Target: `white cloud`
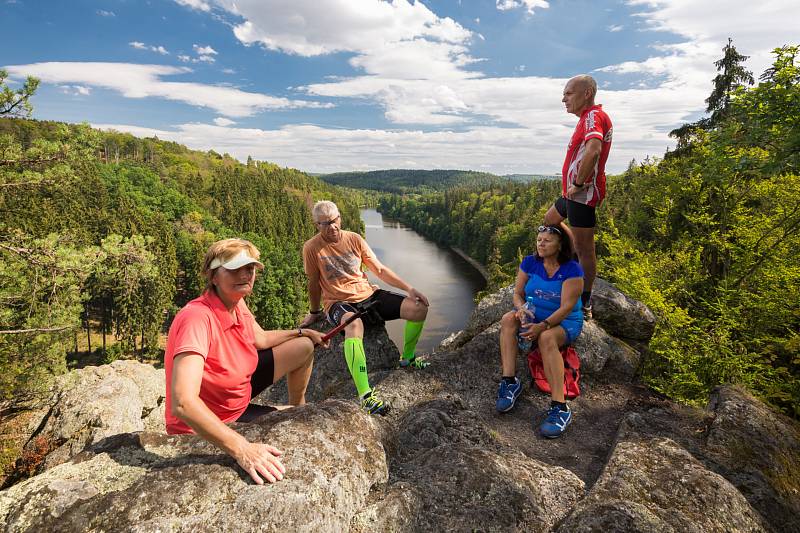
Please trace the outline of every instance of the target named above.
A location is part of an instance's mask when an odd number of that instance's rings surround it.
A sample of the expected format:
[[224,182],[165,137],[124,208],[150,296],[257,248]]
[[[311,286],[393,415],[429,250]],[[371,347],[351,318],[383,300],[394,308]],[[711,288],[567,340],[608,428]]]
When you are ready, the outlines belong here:
[[114,17],[116,16],[114,12],[113,11],[101,10],[97,10],[96,13],[97,15],[105,17]]
[[128,44],[135,49],[152,51],[158,53],[162,55],[169,55],[169,52],[162,46],[156,46],[148,45],[142,42],[137,41],[133,41]]
[[211,11],[211,7],[207,1],[201,0],[175,0],[178,4],[202,11],[207,12]]
[[215,59],[213,56],[219,53],[210,46],[201,46],[195,43],[193,46],[194,51],[197,53],[198,57],[193,59],[192,58],[192,62],[199,62],[214,63]]
[[503,11],[524,7],[529,15],[533,15],[536,8],[540,8],[545,9],[549,7],[549,2],[545,0],[496,0],[496,9]]
[[181,54],[176,57],[182,62],[189,62],[191,61],[191,57],[187,55],[183,54]]
[[462,43],[469,39],[470,32],[451,19],[438,17],[421,2],[411,3],[407,0],[396,0],[392,3],[379,0],[363,0],[356,2],[349,0],[297,0],[290,2],[282,0],[216,0],[219,6],[243,18],[244,22],[234,26],[234,35],[245,44],[259,44],[268,49],[304,56],[312,56],[340,52],[354,52],[367,55],[377,48],[386,48],[387,44],[422,39],[452,43]]
[[222,72],[226,74],[236,74],[236,70],[229,68],[225,68],[221,70],[223,71]]
[[197,44],[193,44],[193,48],[198,55],[217,55],[218,53],[210,46],[201,46]]
[[221,115],[232,117],[250,116],[262,110],[301,108],[325,108],[333,105],[303,100],[290,100],[286,98],[274,97],[259,93],[246,92],[235,88],[189,82],[163,81],[163,77],[191,73],[191,68],[160,65],[143,65],[123,63],[67,62],[48,62],[25,65],[15,65],[3,67],[14,77],[36,76],[46,83],[59,84],[78,84],[115,90],[128,98],[158,97],[216,110]]
[[91,94],[91,88],[83,86],[77,85],[61,85],[59,87],[63,93],[76,96],[87,96]]
[[214,123],[219,126],[224,127],[230,126],[234,124],[236,124],[236,122],[227,118],[222,117],[218,117],[214,119]]
[[607,29],[608,31],[613,33],[614,32],[618,32],[624,29],[624,26],[622,25],[611,25],[607,27]]

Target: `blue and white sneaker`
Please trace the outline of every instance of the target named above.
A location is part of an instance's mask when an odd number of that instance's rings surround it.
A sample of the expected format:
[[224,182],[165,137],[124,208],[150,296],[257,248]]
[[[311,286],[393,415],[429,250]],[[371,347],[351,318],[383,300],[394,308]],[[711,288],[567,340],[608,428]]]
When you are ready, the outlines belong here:
[[515,378],[515,382],[511,384],[508,383],[502,378],[498,389],[498,394],[496,404],[496,410],[501,413],[509,412],[514,406],[517,399],[522,391],[522,384],[518,378]]
[[542,435],[547,438],[557,438],[564,432],[573,419],[571,410],[568,405],[565,412],[559,406],[554,406],[549,409],[545,421],[540,425],[539,430]]

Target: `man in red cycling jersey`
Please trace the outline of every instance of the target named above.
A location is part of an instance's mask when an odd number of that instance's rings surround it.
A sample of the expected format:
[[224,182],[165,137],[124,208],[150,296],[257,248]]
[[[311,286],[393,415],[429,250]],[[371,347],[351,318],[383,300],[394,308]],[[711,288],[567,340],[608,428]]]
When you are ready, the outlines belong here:
[[564,88],[562,101],[566,107],[566,111],[580,117],[570,140],[562,170],[562,195],[545,214],[545,225],[561,224],[566,218],[571,228],[563,227],[571,233],[577,256],[584,271],[584,289],[581,298],[585,319],[591,318],[591,291],[596,274],[595,235],[596,219],[595,210],[605,197],[606,187],[605,165],[612,144],[612,122],[600,105],[594,102],[598,85],[590,75],[579,75],[569,80]]

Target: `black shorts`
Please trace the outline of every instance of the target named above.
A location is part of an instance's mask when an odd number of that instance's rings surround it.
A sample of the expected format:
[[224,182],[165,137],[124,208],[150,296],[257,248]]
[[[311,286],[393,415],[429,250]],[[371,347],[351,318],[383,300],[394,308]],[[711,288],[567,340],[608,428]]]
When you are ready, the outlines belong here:
[[[251,377],[251,400],[257,396],[274,383],[274,354],[272,348],[258,350],[258,361],[256,369]],[[276,408],[252,403],[249,403],[245,411],[237,420],[237,422],[250,422],[261,416],[277,410]]]
[[251,399],[257,396],[267,388],[273,384],[274,380],[274,372],[275,368],[274,355],[272,348],[258,350],[258,363],[256,369],[251,377]]
[[402,302],[406,296],[381,289],[377,289],[370,297],[362,301],[354,303],[344,302],[337,302],[332,305],[328,311],[327,317],[329,321],[334,327],[340,324],[343,314],[351,312],[358,312],[362,305],[373,301],[377,301],[376,305],[372,306],[366,314],[362,316],[362,321],[368,325],[373,325],[400,318],[400,311]]
[[596,225],[596,217],[595,208],[566,198],[562,196],[554,204],[554,206],[562,218],[568,219],[570,226],[581,228],[594,228]]

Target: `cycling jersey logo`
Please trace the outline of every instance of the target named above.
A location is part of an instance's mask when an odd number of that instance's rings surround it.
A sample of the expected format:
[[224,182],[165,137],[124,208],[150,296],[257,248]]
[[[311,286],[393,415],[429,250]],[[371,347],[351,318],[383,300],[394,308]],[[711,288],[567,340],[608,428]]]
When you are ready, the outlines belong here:
[[613,127],[610,127],[606,133],[603,139],[603,142],[609,143],[612,141],[612,137]]

